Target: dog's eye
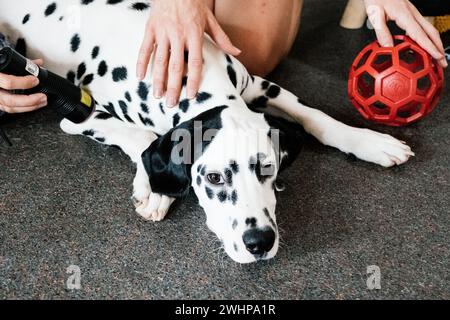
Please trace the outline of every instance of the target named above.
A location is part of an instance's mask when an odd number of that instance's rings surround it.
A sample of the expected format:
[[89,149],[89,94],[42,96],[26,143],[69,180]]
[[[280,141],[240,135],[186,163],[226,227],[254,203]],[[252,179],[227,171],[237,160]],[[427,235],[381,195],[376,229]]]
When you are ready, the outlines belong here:
[[214,185],[222,185],[224,184],[224,180],[221,174],[217,173],[211,173],[207,175],[207,178],[208,182]]

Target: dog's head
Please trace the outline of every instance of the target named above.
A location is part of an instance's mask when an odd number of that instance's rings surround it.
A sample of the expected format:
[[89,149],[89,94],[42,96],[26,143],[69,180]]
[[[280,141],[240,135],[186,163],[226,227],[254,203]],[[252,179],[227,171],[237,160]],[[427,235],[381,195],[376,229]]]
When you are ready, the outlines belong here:
[[153,143],[143,154],[143,161],[149,175],[152,191],[174,197],[183,197],[192,186],[201,205],[206,213],[208,227],[222,242],[226,252],[235,262],[246,263],[274,257],[278,249],[279,237],[275,214],[276,201],[275,194],[275,182],[279,170],[288,165],[298,154],[301,144],[298,127],[285,120],[253,112],[240,112],[239,109],[224,106],[209,110],[190,120],[179,125]]

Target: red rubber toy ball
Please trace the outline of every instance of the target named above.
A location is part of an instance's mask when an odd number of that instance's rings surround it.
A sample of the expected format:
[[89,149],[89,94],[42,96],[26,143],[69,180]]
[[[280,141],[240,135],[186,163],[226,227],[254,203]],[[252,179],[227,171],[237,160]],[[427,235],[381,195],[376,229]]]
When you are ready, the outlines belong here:
[[429,54],[410,38],[406,36],[395,36],[395,46],[388,48],[381,47],[377,40],[363,49],[352,64],[348,84],[348,92],[352,103],[365,119],[392,126],[401,126],[410,124],[423,118],[434,110],[438,102],[443,89],[444,83],[443,69]]

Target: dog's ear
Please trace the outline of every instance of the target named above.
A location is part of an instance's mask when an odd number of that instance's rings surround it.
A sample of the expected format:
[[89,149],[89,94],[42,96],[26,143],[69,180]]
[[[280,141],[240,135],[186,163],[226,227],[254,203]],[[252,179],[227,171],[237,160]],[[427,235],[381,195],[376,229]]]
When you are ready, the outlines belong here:
[[271,128],[268,134],[274,145],[280,164],[280,171],[288,167],[296,158],[300,152],[303,145],[306,133],[303,127],[299,124],[282,118],[267,114],[264,114],[265,119]]
[[[207,147],[214,137],[213,130],[219,130],[222,126],[220,113],[228,106],[220,106],[204,112],[192,119],[182,123],[154,141],[142,155],[142,160],[149,178],[151,187],[153,192],[176,198],[185,196],[188,192],[191,185],[191,166]],[[208,134],[204,134],[208,129]]]

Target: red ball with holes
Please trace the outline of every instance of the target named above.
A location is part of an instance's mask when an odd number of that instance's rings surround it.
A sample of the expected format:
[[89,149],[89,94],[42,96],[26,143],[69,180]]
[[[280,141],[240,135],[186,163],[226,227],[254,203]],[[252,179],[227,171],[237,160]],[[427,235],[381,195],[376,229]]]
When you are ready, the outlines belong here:
[[348,92],[352,103],[365,119],[392,126],[401,126],[410,124],[423,118],[434,110],[439,100],[444,84],[443,69],[429,54],[410,38],[406,36],[395,36],[395,47],[387,48],[381,47],[377,41],[369,45],[360,52],[352,65],[349,77]]

